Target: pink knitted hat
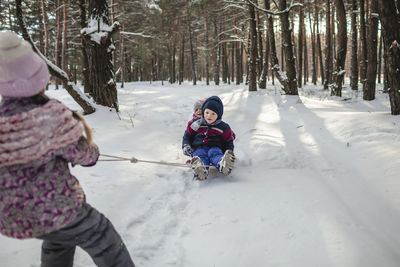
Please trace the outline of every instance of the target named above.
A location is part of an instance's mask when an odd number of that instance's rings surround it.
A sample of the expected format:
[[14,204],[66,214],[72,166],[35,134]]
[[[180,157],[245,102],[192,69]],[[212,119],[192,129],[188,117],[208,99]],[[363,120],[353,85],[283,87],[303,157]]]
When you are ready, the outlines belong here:
[[24,40],[18,37],[18,35],[12,32],[0,32],[0,95],[8,97],[29,97],[37,94],[46,86],[49,81],[49,73],[46,62],[38,55],[33,51],[30,44]]

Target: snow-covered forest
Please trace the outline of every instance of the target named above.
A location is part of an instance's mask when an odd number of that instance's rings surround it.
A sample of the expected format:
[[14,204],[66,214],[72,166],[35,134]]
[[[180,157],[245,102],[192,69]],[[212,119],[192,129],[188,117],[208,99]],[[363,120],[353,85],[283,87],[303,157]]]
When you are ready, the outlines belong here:
[[[344,79],[349,79],[351,88],[356,91],[362,83],[363,99],[369,101],[375,99],[376,83],[383,84],[390,97],[392,114],[400,114],[400,102],[398,66],[399,48],[398,1],[365,0],[329,0],[323,1],[301,0],[296,1],[244,0],[177,0],[173,1],[161,0],[105,0],[99,1],[72,0],[36,1],[6,0],[1,2],[0,17],[0,29],[20,32],[26,39],[30,36],[40,52],[68,75],[70,81],[85,83],[84,91],[94,97],[95,102],[118,109],[115,87],[115,82],[121,82],[121,88],[125,82],[159,80],[174,84],[189,80],[194,84],[198,81],[217,84],[224,83],[247,84],[250,91],[264,88],[267,81],[280,83],[286,94],[296,95],[304,84],[320,84],[333,95],[341,96]],[[108,94],[102,94],[100,87],[106,87]],[[59,78],[53,81],[57,85],[63,81]],[[94,111],[89,108],[84,108],[87,114]]]

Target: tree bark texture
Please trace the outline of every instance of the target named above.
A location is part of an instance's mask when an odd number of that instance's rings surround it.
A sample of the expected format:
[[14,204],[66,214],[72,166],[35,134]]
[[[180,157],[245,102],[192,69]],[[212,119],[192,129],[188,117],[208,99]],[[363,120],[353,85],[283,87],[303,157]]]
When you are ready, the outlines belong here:
[[336,15],[338,24],[337,43],[336,65],[333,79],[334,82],[332,86],[331,95],[340,96],[342,95],[342,88],[345,72],[345,65],[347,46],[347,32],[346,13],[344,4],[343,0],[336,0],[334,1],[336,8]]
[[177,49],[176,38],[177,40],[176,35],[173,41],[173,45],[172,62],[171,78],[171,82],[173,85],[176,81],[176,51]]
[[360,66],[360,82],[364,85],[366,77],[367,69],[367,43],[366,34],[365,13],[365,2],[364,0],[360,0],[360,33],[361,45]]
[[[301,88],[302,86],[303,63],[303,47],[304,41],[303,43],[304,23],[304,9],[303,7],[299,7],[299,21],[298,36],[298,40],[297,59],[298,65],[297,79],[298,87]],[[298,1],[302,4],[304,4],[304,0],[302,0]]]
[[61,53],[61,68],[65,70],[67,70],[67,58],[66,54],[67,48],[67,28],[68,30],[67,24],[68,20],[67,11],[67,5],[65,0],[63,0],[63,22],[62,39],[62,43],[61,48],[62,46]]
[[213,20],[214,28],[214,47],[213,52],[214,50],[214,57],[213,55],[214,61],[214,81],[215,85],[219,85],[220,80],[219,76],[220,68],[220,46],[219,41],[218,26],[217,19],[216,14]]
[[363,88],[363,100],[371,100],[375,99],[376,84],[377,64],[377,53],[378,39],[377,41],[378,35],[378,24],[379,16],[377,16],[378,12],[378,0],[371,0],[370,4],[370,8],[368,24],[368,32],[367,53],[368,57],[366,81]]
[[[125,51],[124,46],[124,39],[125,39],[123,34],[120,34],[120,55],[120,76],[121,88],[124,88],[125,76],[125,68],[126,70],[124,56]],[[122,32],[126,31],[125,30],[125,26],[123,21],[122,23]]]
[[248,5],[250,19],[249,24],[249,35],[250,43],[249,60],[248,65],[249,63],[249,91],[257,91],[257,54],[258,56],[257,49],[257,43],[258,39],[257,37],[256,22],[255,9],[253,5],[249,4]]
[[[282,29],[282,34],[284,50],[285,54],[286,72],[287,77],[288,81],[288,90],[284,92],[289,95],[298,95],[298,92],[296,76],[295,57],[294,58],[292,39],[291,34],[291,30],[289,22],[289,11],[288,11],[281,14],[280,17]],[[281,11],[287,10],[287,5],[286,0],[279,0]]]
[[242,82],[241,79],[242,75],[241,70],[241,55],[242,57],[241,51],[241,47],[242,43],[237,43],[236,48],[236,53],[235,51],[236,57],[235,56],[236,64],[236,85],[238,85]]
[[[108,6],[107,1],[103,0],[102,1],[90,0],[88,9],[90,18],[89,25],[94,22],[97,22],[97,32],[86,32],[82,34],[85,42],[85,47],[87,52],[88,60],[89,91],[97,104],[115,108],[118,113],[118,106],[117,91],[112,60],[112,36],[119,28],[119,24],[115,22],[112,26],[110,31],[101,32],[101,22],[104,24],[109,24]],[[91,38],[91,34],[102,34],[102,36],[98,42]],[[92,31],[92,28],[88,28],[88,31]]]
[[[56,22],[56,37],[55,56],[55,62],[58,67],[61,67],[61,0],[57,0]],[[58,89],[58,81],[56,78],[56,89]]]
[[228,76],[227,61],[227,55],[226,42],[222,42],[221,45],[222,50],[221,51],[222,70],[222,79],[223,83],[227,83]]
[[208,15],[205,19],[205,43],[206,51],[205,49],[206,65],[206,85],[209,85],[210,78],[209,75],[209,57],[210,59],[209,50],[209,30]]
[[179,83],[180,85],[183,81],[184,77],[184,58],[185,52],[184,54],[185,46],[185,38],[183,33],[179,34],[181,35],[180,54],[179,67]]
[[325,50],[325,71],[324,90],[328,90],[331,83],[331,71],[330,67],[329,67],[332,61],[332,48],[331,44],[332,44],[331,40],[330,13],[330,8],[331,2],[330,0],[326,0],[326,21]]
[[358,12],[357,4],[358,0],[352,0],[351,26],[352,31],[351,38],[351,58],[350,79],[350,86],[352,90],[358,90],[358,57],[357,44],[358,40],[357,19],[357,10]]
[[41,3],[42,12],[44,32],[45,43],[44,46],[44,56],[46,57],[48,56],[49,46],[48,26],[47,19],[47,13],[46,4],[45,0],[42,0]]
[[196,64],[196,57],[194,49],[192,32],[190,15],[189,8],[189,0],[186,0],[186,9],[187,23],[189,36],[190,54],[191,54],[192,74],[193,85],[196,85],[197,81]]
[[[263,40],[261,28],[263,26],[261,25],[262,21],[260,19],[260,14],[259,10],[255,9],[256,17],[257,41],[258,39],[257,46],[257,50],[258,54],[257,59],[257,68],[258,80],[262,79],[261,78],[263,66],[263,60],[264,56],[263,49]],[[258,0],[254,0],[254,2],[257,6],[258,4]]]
[[[84,93],[90,93],[89,83],[88,68],[88,59],[85,47],[85,40],[82,36],[81,40],[82,44],[82,59],[83,67],[82,71],[83,75]],[[80,15],[80,23],[81,29],[85,28],[87,23],[86,20],[86,7],[85,0],[81,0],[79,1]]]
[[308,61],[308,51],[307,40],[307,36],[306,31],[304,26],[304,50],[303,48],[304,54],[304,58],[303,62],[304,66],[304,78],[303,83],[305,86],[308,81],[309,72]]
[[235,70],[235,48],[236,44],[235,42],[231,42],[231,76],[230,74],[231,79],[230,79],[232,83],[234,82]]
[[[336,44],[335,39],[336,41],[335,26],[335,11],[336,11],[334,3],[335,3],[335,0],[331,0],[331,21],[330,25],[331,29],[330,31],[331,35],[332,47],[332,59],[335,59],[337,51],[336,50]],[[333,61],[330,62],[330,63],[330,68],[332,74],[334,66]]]
[[400,27],[398,11],[394,0],[378,0],[378,7],[380,20],[383,30],[384,42],[385,50],[387,77],[389,89],[389,94],[391,106],[391,115],[400,115],[400,48],[399,44],[400,36]]
[[321,84],[324,84],[325,82],[324,69],[323,63],[322,48],[320,35],[319,30],[319,13],[317,4],[315,2],[315,10],[316,28],[316,34],[317,44],[318,54],[319,64],[321,79]]
[[[259,83],[259,88],[262,89],[266,89],[266,83],[268,71],[268,67],[269,61],[268,63],[269,57],[269,39],[268,34],[266,29],[265,36],[265,50],[263,54],[264,54],[264,59],[262,63],[262,68]],[[266,12],[266,16],[268,17],[269,16]],[[264,3],[265,5],[265,2]]]
[[[312,82],[315,86],[317,82],[317,66],[316,62],[317,58],[316,51],[316,22],[315,20],[313,24],[311,18],[312,9],[311,8],[311,3],[309,0],[308,4],[309,18],[309,22],[311,34],[311,39],[312,59]],[[316,20],[316,16],[314,19]]]
[[379,85],[381,82],[382,66],[382,41],[383,39],[382,34],[382,30],[381,33],[379,36],[379,40],[378,57],[378,69],[377,71],[378,81]]
[[[275,74],[277,78],[278,79],[282,86],[284,91],[289,91],[289,87],[287,78],[282,71],[279,64],[276,49],[273,19],[271,15],[267,15],[267,24],[268,36],[271,60],[271,68],[273,75],[272,77],[273,79]],[[268,10],[270,9],[270,0],[264,0],[265,9]]]

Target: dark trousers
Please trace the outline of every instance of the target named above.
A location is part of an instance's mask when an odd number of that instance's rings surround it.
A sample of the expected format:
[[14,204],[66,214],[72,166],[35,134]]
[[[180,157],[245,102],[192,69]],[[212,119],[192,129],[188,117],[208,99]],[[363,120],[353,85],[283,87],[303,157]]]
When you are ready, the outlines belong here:
[[41,259],[41,267],[73,267],[74,254],[76,246],[80,247],[90,255],[96,265],[102,267],[133,267],[135,266],[130,256],[128,251],[121,238],[109,220],[102,214],[88,204],[84,203],[82,207],[80,214],[67,226],[59,230],[40,237],[43,241]]

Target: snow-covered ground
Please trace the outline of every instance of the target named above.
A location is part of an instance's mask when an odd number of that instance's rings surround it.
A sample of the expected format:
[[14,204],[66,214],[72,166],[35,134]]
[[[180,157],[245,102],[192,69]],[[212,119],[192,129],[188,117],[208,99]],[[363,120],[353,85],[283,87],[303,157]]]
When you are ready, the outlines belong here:
[[[135,157],[139,159],[182,163],[188,159],[181,153],[181,140],[187,122],[191,117],[193,104],[196,100],[213,95],[219,95],[226,106],[223,118],[236,133],[235,150],[238,160],[236,168],[231,175],[226,177],[212,171],[208,180],[201,182],[193,181],[191,169],[142,163],[118,162],[99,162],[92,168],[74,167],[72,171],[83,185],[89,202],[110,218],[122,236],[137,266],[148,267],[178,266],[183,267],[267,267],[271,266],[304,267],[316,266],[345,267],[400,266],[400,116],[391,116],[388,95],[379,92],[375,101],[365,102],[361,96],[345,89],[343,98],[331,97],[318,86],[306,86],[300,93],[300,97],[280,95],[278,88],[271,85],[265,90],[249,93],[246,87],[231,85],[213,86],[185,84],[181,86],[157,83],[129,83],[119,90],[120,116],[104,107],[98,107],[97,112],[86,117],[102,153],[125,157]],[[0,262],[2,267],[37,267],[40,263],[40,240],[15,240],[0,236]],[[73,109],[80,109],[64,90],[50,90],[47,94],[62,101]],[[75,267],[94,266],[87,253],[77,249]]]

